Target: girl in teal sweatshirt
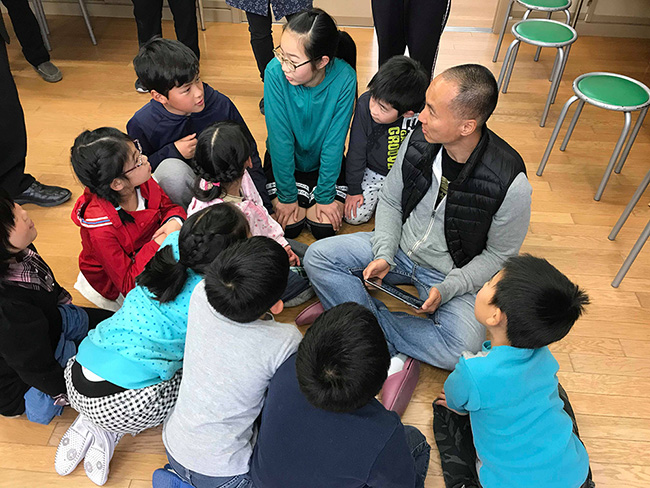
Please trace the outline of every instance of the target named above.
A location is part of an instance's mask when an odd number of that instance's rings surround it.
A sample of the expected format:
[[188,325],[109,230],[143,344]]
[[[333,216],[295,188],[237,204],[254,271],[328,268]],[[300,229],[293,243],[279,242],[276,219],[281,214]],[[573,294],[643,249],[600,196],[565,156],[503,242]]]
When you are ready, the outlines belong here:
[[346,194],[346,186],[340,177],[346,136],[349,128],[356,94],[356,45],[347,33],[339,31],[333,19],[321,9],[311,9],[295,16],[285,27],[280,44],[274,51],[276,57],[266,67],[264,92],[268,140],[264,166],[268,181],[267,188],[275,210],[275,218],[285,229],[285,237],[296,238],[307,223],[316,238],[332,236],[340,228]]

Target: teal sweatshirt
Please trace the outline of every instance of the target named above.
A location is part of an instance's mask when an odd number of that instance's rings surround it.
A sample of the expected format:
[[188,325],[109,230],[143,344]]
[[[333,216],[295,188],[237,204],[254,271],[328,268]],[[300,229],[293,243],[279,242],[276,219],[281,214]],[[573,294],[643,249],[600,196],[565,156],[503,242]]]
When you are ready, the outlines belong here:
[[283,203],[297,202],[297,190],[294,174],[296,170],[303,172],[320,171],[314,195],[316,202],[320,204],[333,203],[336,193],[335,185],[340,172],[346,137],[352,116],[356,91],[356,71],[339,57],[327,64],[325,77],[319,85],[314,87],[294,86],[288,82],[277,59],[273,59],[266,68],[264,85],[265,115],[268,135],[267,148],[270,153],[276,182],[279,201]]
[[[121,308],[111,317],[101,322],[80,344],[76,361],[95,374],[110,382],[127,389],[137,389],[153,385],[169,379],[181,368],[183,359],[190,297],[195,287],[203,278],[188,268],[188,278],[178,296],[172,301],[165,303],[159,303],[145,287],[137,286],[128,293]],[[179,259],[178,239],[179,231],[170,234],[161,245],[161,249],[168,245],[172,247],[175,259]]]

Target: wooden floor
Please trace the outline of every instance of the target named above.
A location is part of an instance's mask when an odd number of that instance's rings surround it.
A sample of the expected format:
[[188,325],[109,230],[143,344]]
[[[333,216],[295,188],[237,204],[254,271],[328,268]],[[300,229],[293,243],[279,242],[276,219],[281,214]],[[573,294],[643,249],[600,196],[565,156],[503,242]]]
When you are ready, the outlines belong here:
[[[553,54],[547,49],[538,64],[533,62],[533,47],[521,47],[508,95],[503,95],[489,125],[523,155],[534,191],[531,226],[522,250],[545,257],[588,290],[594,302],[566,339],[551,348],[561,365],[560,380],[571,396],[598,488],[640,488],[650,486],[650,364],[647,359],[650,344],[650,250],[643,251],[618,290],[611,288],[610,282],[650,216],[646,194],[614,243],[607,240],[608,233],[650,165],[650,121],[642,128],[622,174],[613,176],[600,203],[592,199],[623,123],[622,115],[587,106],[566,153],[554,151],[543,178],[534,174],[562,104],[571,94],[571,80],[587,71],[611,71],[626,74],[650,84],[650,40],[582,38],[576,42],[546,129],[538,126],[548,87]],[[59,281],[73,293],[76,303],[85,303],[72,288],[78,269],[79,235],[69,216],[75,198],[82,192],[69,166],[69,150],[75,136],[84,129],[110,125],[124,130],[127,120],[149,97],[135,93],[131,58],[136,54],[135,25],[131,19],[92,19],[99,45],[91,46],[81,18],[51,17],[53,59],[64,73],[63,82],[52,85],[42,82],[21,56],[17,42],[8,48],[25,113],[29,137],[28,170],[43,182],[65,185],[74,191],[72,202],[50,209],[27,207],[39,230],[38,249],[52,266]],[[59,477],[52,466],[57,443],[76,414],[69,410],[47,427],[19,419],[0,419],[0,487],[93,487],[81,467],[66,478]],[[210,23],[201,38],[203,79],[230,97],[242,113],[261,147],[265,146],[265,124],[257,108],[262,89],[244,25]],[[125,438],[118,446],[107,487],[138,488],[150,486],[151,472],[166,462],[158,428],[134,438]],[[444,33],[436,71],[465,62],[483,63],[497,73],[502,63],[491,64],[496,34]],[[403,421],[418,426],[433,443],[431,403],[448,373],[427,366]],[[377,54],[371,29],[348,29],[360,48],[358,73],[361,91],[375,70]],[[443,487],[439,460],[434,446],[426,487]],[[282,320],[293,321],[295,311],[283,312]],[[173,36],[170,25],[165,25],[166,35]]]

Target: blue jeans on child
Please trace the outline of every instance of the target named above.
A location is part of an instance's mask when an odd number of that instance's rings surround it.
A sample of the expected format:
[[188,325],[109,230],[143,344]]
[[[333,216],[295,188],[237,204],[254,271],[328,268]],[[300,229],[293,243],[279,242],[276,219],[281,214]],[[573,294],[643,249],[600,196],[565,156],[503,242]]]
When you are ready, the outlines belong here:
[[194,472],[184,467],[180,464],[170,455],[169,451],[166,452],[169,462],[172,468],[181,479],[196,488],[254,488],[253,482],[248,474],[243,474],[234,476],[222,477],[211,477]]
[[[371,245],[372,232],[336,236],[316,242],[310,246],[305,256],[305,267],[310,280],[323,305],[326,310],[344,302],[356,302],[369,308],[376,316],[385,334],[392,356],[399,352],[434,366],[449,370],[453,369],[463,351],[478,352],[485,338],[485,329],[474,317],[475,294],[469,293],[455,297],[439,307],[433,314],[419,315],[389,311],[381,301],[370,296],[361,280],[352,274],[356,271],[363,270],[374,258]],[[394,259],[397,265],[383,278],[385,282],[392,285],[408,284],[416,287],[419,297],[424,300],[428,297],[431,287],[443,281],[446,275],[434,269],[426,268],[415,263],[399,249]]]
[[[89,323],[88,315],[83,308],[68,304],[58,306],[62,319],[62,333],[55,351],[55,358],[63,368],[69,359],[76,354],[78,344],[88,335]],[[54,405],[54,399],[50,396],[33,387],[24,394],[25,404],[25,414],[30,421],[47,425],[56,416],[62,415],[63,406]]]

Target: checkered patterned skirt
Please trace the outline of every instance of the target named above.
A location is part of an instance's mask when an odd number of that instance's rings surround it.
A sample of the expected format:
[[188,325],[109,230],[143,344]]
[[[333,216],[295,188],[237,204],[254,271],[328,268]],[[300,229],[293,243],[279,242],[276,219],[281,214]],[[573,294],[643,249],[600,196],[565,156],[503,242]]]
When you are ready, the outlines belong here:
[[106,430],[119,433],[136,435],[146,429],[158,426],[164,421],[176,402],[182,377],[182,370],[178,371],[171,379],[145,388],[128,390],[103,397],[93,398],[81,395],[73,385],[71,368],[75,360],[74,356],[68,361],[64,373],[69,400],[72,408],[84,415],[97,425]]

